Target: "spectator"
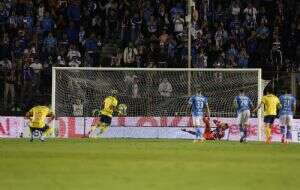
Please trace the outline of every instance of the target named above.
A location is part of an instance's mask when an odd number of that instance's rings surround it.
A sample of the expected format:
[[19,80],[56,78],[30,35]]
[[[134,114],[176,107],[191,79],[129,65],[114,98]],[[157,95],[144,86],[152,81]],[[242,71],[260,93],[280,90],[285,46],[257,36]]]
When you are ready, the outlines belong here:
[[34,76],[33,70],[30,66],[30,64],[31,64],[29,60],[26,60],[23,66],[22,71],[23,71],[22,76],[23,81],[21,95],[21,101],[27,103],[29,102],[29,98],[33,97],[32,96],[32,87]]
[[136,77],[137,79],[137,76],[136,75],[132,73],[127,73],[129,74],[125,75],[124,81],[126,88],[126,90],[125,88],[127,94],[131,94],[132,91],[133,93],[133,89],[132,86],[133,88],[133,83]]
[[97,60],[98,47],[97,40],[95,34],[96,33],[92,33],[89,38],[86,39],[85,44],[85,54],[86,66],[97,66]]
[[185,19],[181,18],[180,14],[176,14],[176,15],[173,21],[174,27],[174,33],[177,35],[182,35],[182,33],[184,29],[184,20]]
[[179,3],[178,3],[173,7],[171,8],[170,13],[172,18],[174,19],[175,17],[179,17],[183,16],[184,12],[184,10],[181,4]]
[[207,66],[207,60],[208,58],[205,54],[203,50],[204,49],[200,49],[198,54],[196,56],[196,62],[194,63],[194,67],[197,68],[206,68]]
[[136,41],[137,37],[138,37],[141,31],[142,20],[141,19],[139,13],[135,12],[134,15],[131,20],[131,27],[132,25],[131,32],[131,39],[132,41]]
[[6,56],[4,59],[0,61],[0,68],[1,68],[6,71],[10,70],[14,68],[12,63]]
[[171,84],[168,80],[167,78],[164,78],[160,84],[159,85],[158,91],[161,96],[164,97],[170,97],[172,95],[173,89]]
[[77,50],[75,45],[73,44],[71,44],[69,50],[67,54],[67,59],[68,57],[69,62],[73,60],[77,60],[81,58],[81,55],[79,51]]
[[231,9],[231,14],[234,16],[239,16],[240,12],[240,7],[238,3],[236,3],[238,2],[234,0],[233,2],[232,0]]
[[71,2],[68,7],[67,10],[67,14],[70,21],[79,22],[80,20],[80,8],[78,4],[77,5],[77,1],[71,1]]
[[44,40],[43,44],[44,52],[49,55],[49,54],[53,54],[56,50],[57,45],[57,41],[55,37],[53,35],[51,31],[46,38]]
[[30,66],[33,70],[33,85],[32,85],[34,90],[37,94],[39,93],[41,81],[40,82],[41,78],[41,72],[43,68],[43,67],[39,60],[37,59],[35,59],[33,63],[32,62]]
[[57,65],[62,67],[66,66],[66,62],[64,56],[60,55],[57,57]]
[[218,29],[215,34],[215,43],[216,49],[221,49],[224,43],[224,36],[223,31],[221,27],[218,27]]
[[158,24],[160,29],[168,29],[170,25],[170,22],[168,13],[166,12],[166,8],[164,4],[162,2],[159,6],[158,15]]
[[147,24],[147,29],[150,35],[156,34],[156,33],[158,30],[158,24],[154,16],[150,16],[150,19]]
[[238,60],[238,67],[243,68],[248,68],[249,56],[247,53],[245,48],[242,48],[240,52],[239,51]]
[[130,13],[126,10],[124,14],[124,16],[121,23],[121,39],[125,44],[132,39],[130,39],[131,37],[130,28],[131,20],[129,14]]
[[133,46],[132,42],[130,42],[128,46],[129,47],[126,47],[124,51],[123,56],[124,65],[127,66],[131,67],[136,65],[136,57],[138,53],[136,48],[134,47]]
[[219,55],[217,59],[213,65],[215,68],[224,68],[225,66],[225,54],[223,53],[220,55]]
[[83,112],[84,110],[83,105],[81,100],[77,98],[75,101],[75,103],[73,105],[73,116],[77,117],[81,117],[83,116]]
[[159,40],[160,46],[164,47],[166,44],[169,36],[166,31],[167,30],[163,30],[161,35],[159,36]]
[[[185,16],[187,11],[185,7],[185,1],[159,1],[149,0],[145,1],[113,0],[98,1],[94,0],[80,1],[52,1],[6,1],[0,2],[0,65],[3,65],[2,69],[15,69],[16,83],[16,90],[23,89],[18,83],[24,79],[24,72],[28,78],[29,69],[25,69],[25,63],[29,62],[29,66],[33,71],[32,87],[38,86],[38,78],[41,78],[40,85],[42,92],[49,92],[51,88],[50,80],[51,76],[51,68],[53,63],[59,66],[81,66],[81,62],[85,66],[108,66],[157,67],[187,67],[187,31],[185,25]],[[248,2],[235,0],[225,1],[196,1],[192,11],[192,61],[193,67],[215,67],[219,68],[230,67],[252,67],[265,68],[271,61],[280,69],[296,70],[298,64],[300,48],[299,43],[300,20],[297,16],[297,8],[292,6],[293,1],[276,1],[276,3],[260,0]],[[81,57],[75,56],[68,57],[70,44],[74,44]],[[15,91],[15,99],[20,101],[19,94],[24,95]],[[222,73],[216,74],[217,80],[222,80]],[[128,42],[132,42],[132,47],[125,46]],[[39,70],[41,77],[36,77]],[[112,59],[104,59],[104,57],[112,57]],[[104,55],[103,59],[100,55]]]
[[47,11],[43,17],[42,24],[42,28],[45,34],[46,33],[53,31],[54,27],[55,27],[55,23],[53,19],[50,17],[49,12],[48,13]]
[[[15,70],[8,70],[5,75],[4,93],[4,109],[10,108],[13,107],[13,106],[15,102],[15,93],[16,75]],[[9,94],[10,96],[10,103],[11,104],[7,105],[9,102]]]
[[79,33],[78,29],[76,29],[74,22],[71,21],[69,25],[65,30],[66,35],[67,34],[69,42],[72,43],[76,44],[78,41]]
[[249,2],[248,5],[244,10],[245,19],[247,20],[251,20],[256,23],[256,20],[258,12],[256,8],[255,8],[251,2]]
[[111,66],[114,67],[114,66],[116,67],[120,67],[122,65],[123,53],[121,49],[122,48],[118,48],[115,55],[113,56],[112,57],[111,62]]
[[235,47],[233,43],[232,45],[231,43],[230,48],[227,53],[227,56],[228,60],[235,60],[238,54],[238,52]]
[[156,48],[154,43],[152,43],[151,42],[150,47],[148,51],[148,63],[147,67],[153,68],[157,67],[158,55],[159,53],[157,48]]
[[134,77],[132,85],[132,98],[139,98],[140,97],[139,86],[138,82],[139,82],[138,78],[136,77]]
[[138,49],[138,54],[136,58],[137,62],[137,67],[146,67],[147,63],[147,54],[144,47],[143,46],[139,46]]
[[264,22],[261,22],[261,23],[257,30],[256,29],[257,37],[258,39],[265,40],[269,37],[269,31],[268,27],[266,27]]
[[80,61],[81,56],[80,52],[76,49],[75,45],[72,44],[70,47],[70,48],[67,55],[68,61],[68,65],[72,67],[79,67],[81,64],[81,59]]

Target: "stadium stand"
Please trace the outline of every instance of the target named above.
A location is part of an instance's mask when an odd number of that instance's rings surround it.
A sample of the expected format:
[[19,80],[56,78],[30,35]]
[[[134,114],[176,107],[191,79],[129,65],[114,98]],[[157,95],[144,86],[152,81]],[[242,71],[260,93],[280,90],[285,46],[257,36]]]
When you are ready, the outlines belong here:
[[[100,0],[1,0],[0,6],[0,115],[17,115],[22,114],[33,104],[36,99],[44,99],[50,102],[51,96],[51,70],[52,66],[89,67],[187,67],[187,29],[185,20],[186,6],[186,0]],[[300,2],[293,0],[286,1],[282,0],[197,0],[192,15],[192,66],[196,68],[263,68],[264,79],[277,81],[275,85],[282,88],[290,84],[288,78],[291,72],[300,72],[299,62],[300,54]]]

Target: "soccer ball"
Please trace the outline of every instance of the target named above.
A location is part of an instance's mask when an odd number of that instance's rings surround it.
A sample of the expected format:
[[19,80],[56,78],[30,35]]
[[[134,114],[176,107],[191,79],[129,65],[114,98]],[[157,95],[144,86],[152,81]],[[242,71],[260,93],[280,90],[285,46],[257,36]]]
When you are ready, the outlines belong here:
[[35,138],[40,138],[42,134],[41,135],[41,131],[37,130],[34,130],[32,133],[32,137]]

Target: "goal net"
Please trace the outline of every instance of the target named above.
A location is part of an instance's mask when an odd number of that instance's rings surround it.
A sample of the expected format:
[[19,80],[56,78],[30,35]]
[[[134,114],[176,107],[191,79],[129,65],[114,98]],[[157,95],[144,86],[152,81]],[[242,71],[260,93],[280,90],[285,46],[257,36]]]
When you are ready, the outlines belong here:
[[[189,97],[201,88],[204,95],[208,97],[208,100],[211,111],[211,116],[216,117],[236,117],[236,111],[233,105],[233,100],[238,94],[240,90],[244,90],[256,106],[262,95],[263,89],[265,85],[261,78],[261,69],[163,69],[149,68],[145,69],[129,68],[67,68],[55,67],[53,70],[53,76],[52,105],[56,115],[59,117],[70,117],[75,116],[92,117],[95,109],[99,109],[105,97],[110,95],[112,90],[118,90],[118,99],[120,103],[127,105],[127,117],[148,117],[189,116],[191,111],[188,101]],[[81,111],[76,110],[74,105],[81,104]]]

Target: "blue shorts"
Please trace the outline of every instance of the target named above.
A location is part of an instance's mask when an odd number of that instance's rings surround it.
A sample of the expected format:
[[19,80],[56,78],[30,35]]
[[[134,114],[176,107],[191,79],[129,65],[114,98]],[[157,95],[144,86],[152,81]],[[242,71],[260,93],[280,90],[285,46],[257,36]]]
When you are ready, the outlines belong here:
[[268,116],[264,116],[264,123],[271,124],[273,124],[276,117],[276,115],[266,115]]

